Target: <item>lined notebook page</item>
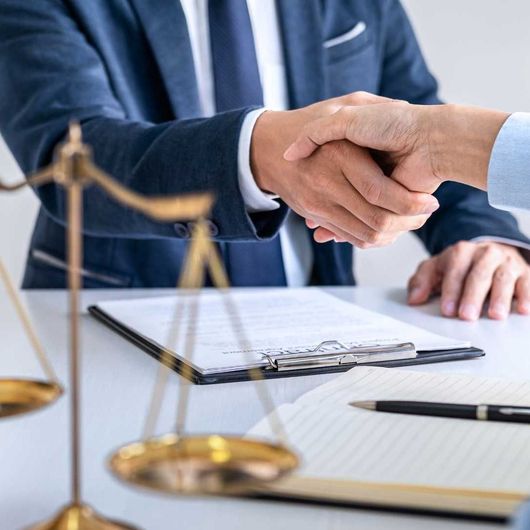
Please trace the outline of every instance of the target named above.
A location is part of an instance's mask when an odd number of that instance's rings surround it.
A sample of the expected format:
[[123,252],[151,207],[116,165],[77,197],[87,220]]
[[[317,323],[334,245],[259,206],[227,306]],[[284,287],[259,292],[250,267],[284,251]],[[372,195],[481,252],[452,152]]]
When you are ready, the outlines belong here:
[[303,395],[297,402],[301,404],[345,404],[357,400],[383,400],[394,399],[449,402],[453,403],[530,405],[530,382],[520,382],[497,378],[478,377],[467,375],[419,372],[389,368],[367,367],[356,367],[333,380]]
[[[289,442],[301,457],[303,464],[297,475],[319,478],[463,488],[520,493],[530,493],[530,425],[488,422],[381,413],[356,409],[344,404],[353,399],[389,398],[530,404],[530,384],[508,382],[504,380],[450,375],[419,373],[392,369],[370,368],[355,369],[335,380],[305,395],[294,404],[281,406],[278,411],[287,431]],[[271,437],[267,424],[262,421],[249,434]]]

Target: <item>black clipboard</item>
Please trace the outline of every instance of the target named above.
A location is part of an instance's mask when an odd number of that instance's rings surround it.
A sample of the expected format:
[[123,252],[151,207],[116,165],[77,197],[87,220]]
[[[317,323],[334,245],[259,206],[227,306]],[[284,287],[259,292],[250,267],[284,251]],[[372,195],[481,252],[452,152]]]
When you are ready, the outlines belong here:
[[[89,313],[99,321],[157,360],[166,362],[170,368],[182,375],[183,361],[175,357],[163,356],[163,351],[160,346],[141,335],[110,316],[97,306],[93,305],[88,308]],[[371,362],[364,360],[361,366],[399,367],[442,362],[464,360],[483,357],[486,352],[477,348],[471,347],[458,349],[429,351],[423,352],[419,350],[414,358],[406,358],[387,360],[382,360]],[[273,365],[269,365],[260,369],[263,379],[345,372],[360,363],[348,363],[342,364],[340,361],[332,365],[320,365],[316,366],[312,363],[302,369],[298,368],[292,369],[285,368],[279,369]],[[249,380],[249,373],[247,369],[238,371],[230,371],[212,374],[204,374],[190,366],[186,372],[192,382],[199,385],[240,382]],[[404,344],[398,346],[408,346]]]

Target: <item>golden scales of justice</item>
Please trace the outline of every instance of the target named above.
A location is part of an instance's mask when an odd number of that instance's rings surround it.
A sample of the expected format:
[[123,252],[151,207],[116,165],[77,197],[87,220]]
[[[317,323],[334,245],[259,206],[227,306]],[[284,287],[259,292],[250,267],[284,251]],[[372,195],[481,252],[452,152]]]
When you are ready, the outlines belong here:
[[[104,530],[135,529],[131,525],[110,520],[98,514],[81,500],[81,462],[79,292],[81,285],[82,255],[82,209],[83,187],[96,184],[118,202],[161,222],[184,220],[195,222],[189,250],[178,284],[179,292],[169,344],[174,344],[178,336],[181,317],[186,305],[192,324],[197,319],[199,290],[204,284],[206,267],[208,267],[214,286],[224,290],[229,284],[220,256],[210,237],[206,218],[213,204],[213,197],[207,194],[172,197],[143,197],[117,183],[93,163],[91,148],[82,142],[80,125],[71,123],[67,140],[56,148],[54,162],[43,170],[29,176],[26,181],[14,185],[0,184],[0,191],[14,191],[27,184],[35,186],[53,182],[64,187],[67,194],[67,236],[69,307],[69,378],[71,465],[71,501],[50,520],[30,526],[27,530]],[[176,427],[175,432],[156,438],[154,432],[170,370],[170,352],[164,351],[162,357],[142,439],[121,448],[110,457],[109,467],[116,476],[127,482],[154,490],[181,495],[238,495],[247,494],[283,476],[298,466],[298,458],[287,447],[282,425],[273,413],[268,416],[273,430],[284,443],[271,443],[240,436],[227,436],[220,434],[191,435],[184,433],[189,393],[189,364],[184,365],[180,384]],[[62,390],[38,340],[28,317],[4,268],[0,266],[0,271],[26,331],[40,360],[48,381],[13,379],[0,380],[0,417],[34,410],[55,400],[61,395]],[[257,384],[256,388],[266,413],[273,411],[272,402],[265,386]],[[190,361],[194,348],[194,329],[191,323],[185,341],[185,358]],[[237,311],[227,292],[223,292],[223,301],[234,325],[239,322]],[[249,342],[242,331],[237,335],[243,350],[248,349]],[[252,380],[262,379],[259,370],[249,370]]]

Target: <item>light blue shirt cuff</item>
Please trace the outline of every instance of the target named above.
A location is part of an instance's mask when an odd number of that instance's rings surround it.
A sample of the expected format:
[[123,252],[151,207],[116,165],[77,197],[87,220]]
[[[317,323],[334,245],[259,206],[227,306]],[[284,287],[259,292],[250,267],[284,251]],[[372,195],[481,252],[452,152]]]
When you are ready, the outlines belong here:
[[253,130],[257,120],[266,109],[257,109],[248,113],[243,122],[240,133],[238,148],[238,177],[240,190],[243,197],[246,208],[249,213],[264,211],[270,211],[280,208],[279,203],[275,200],[276,196],[263,192],[257,185],[251,170],[250,161],[250,149]]
[[488,170],[488,191],[489,201],[492,206],[502,209],[530,209],[530,113],[514,113],[505,122],[498,135],[493,148]]

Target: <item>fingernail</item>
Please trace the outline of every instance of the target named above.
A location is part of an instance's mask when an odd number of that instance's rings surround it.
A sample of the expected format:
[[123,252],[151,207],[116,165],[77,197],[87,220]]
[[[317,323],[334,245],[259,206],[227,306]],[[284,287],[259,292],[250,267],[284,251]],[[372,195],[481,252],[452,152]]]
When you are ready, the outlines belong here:
[[292,161],[296,160],[295,156],[294,144],[291,144],[284,153],[283,156],[284,159],[288,161]]
[[491,305],[489,309],[489,314],[491,318],[498,319],[503,319],[507,318],[508,314],[508,310],[507,309],[503,304],[497,303],[492,305]]
[[518,305],[518,309],[519,313],[526,315],[530,315],[530,301],[526,301],[524,302],[520,302]]
[[420,300],[422,296],[424,290],[420,287],[415,287],[410,290],[409,295],[409,301],[410,303],[414,303]]
[[430,200],[423,213],[426,214],[431,214],[438,210],[440,206],[438,201],[434,198]]
[[479,312],[478,307],[472,304],[463,304],[460,308],[459,315],[460,313],[460,317],[466,320],[470,320],[473,321],[478,319],[479,317]]
[[456,306],[455,302],[451,301],[447,301],[442,303],[441,310],[442,308],[442,313],[444,316],[448,316],[450,317],[455,315],[456,310]]

